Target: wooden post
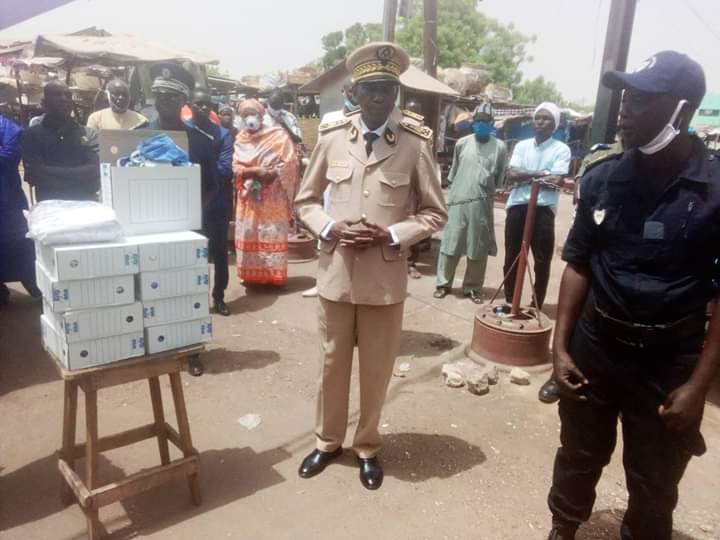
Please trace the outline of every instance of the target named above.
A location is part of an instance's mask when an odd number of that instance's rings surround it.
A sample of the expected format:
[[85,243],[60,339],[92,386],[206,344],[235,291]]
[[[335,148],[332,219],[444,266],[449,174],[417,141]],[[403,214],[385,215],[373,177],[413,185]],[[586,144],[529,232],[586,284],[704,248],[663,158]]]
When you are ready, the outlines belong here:
[[[64,381],[64,404],[63,421],[62,444],[61,457],[68,464],[70,468],[74,468],[74,450],[76,435],[76,424],[78,387],[76,382],[72,381]],[[63,504],[68,505],[74,503],[74,496],[66,481],[61,476],[61,500]]]
[[397,10],[397,0],[385,0],[383,14],[383,40],[392,42],[395,38],[395,33]]
[[159,378],[157,376],[148,378],[152,404],[156,434],[161,462],[162,465],[167,465],[170,461],[167,435],[165,427],[165,422]]
[[423,40],[424,62],[425,72],[432,77],[437,77],[438,52],[437,47],[437,0],[424,0],[424,29]]
[[[85,467],[85,484],[91,492],[97,485],[98,432],[97,397],[97,390],[84,389],[85,393],[86,419],[86,444]],[[100,539],[99,512],[97,507],[84,508],[86,516],[89,540],[95,540]]]
[[[185,457],[189,457],[194,454],[189,425],[189,422],[184,397],[180,372],[169,373],[172,392],[176,413],[179,433],[182,445],[182,450]],[[201,499],[197,474],[193,474],[188,479],[188,483],[194,505],[201,505]]]
[[[612,0],[607,29],[603,59],[601,67],[601,75],[610,70],[625,70],[627,66],[627,60],[632,31],[637,0]],[[613,142],[615,137],[620,101],[620,92],[608,89],[599,81],[598,90],[592,125],[591,135],[593,144]]]
[[527,258],[533,234],[535,219],[535,215],[540,187],[540,182],[533,181],[531,187],[531,192],[526,216],[524,225],[523,234],[520,252],[518,258],[511,311],[511,316],[517,316],[519,312],[527,263]]

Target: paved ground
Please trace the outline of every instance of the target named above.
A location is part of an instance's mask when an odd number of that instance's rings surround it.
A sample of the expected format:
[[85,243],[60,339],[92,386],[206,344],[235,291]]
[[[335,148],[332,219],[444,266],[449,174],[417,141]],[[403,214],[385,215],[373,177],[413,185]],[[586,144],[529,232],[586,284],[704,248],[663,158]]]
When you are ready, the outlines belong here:
[[[443,386],[439,369],[455,347],[470,340],[474,305],[461,298],[432,299],[434,253],[424,254],[423,279],[411,282],[400,361],[411,363],[405,378],[393,378],[382,423],[387,443],[382,455],[387,478],[380,492],[367,492],[360,484],[351,451],[317,478],[302,481],[295,472],[301,459],[311,448],[315,389],[318,370],[314,299],[301,299],[300,292],[313,284],[315,263],[292,265],[290,282],[282,294],[246,290],[234,281],[228,295],[234,314],[229,318],[215,318],[216,338],[205,358],[207,373],[201,378],[183,376],[195,446],[201,451],[202,507],[192,507],[184,482],[173,483],[101,510],[101,519],[113,539],[142,538],[182,540],[233,538],[247,540],[323,539],[432,540],[541,540],[547,536],[549,517],[545,502],[559,430],[556,407],[539,404],[535,396],[546,375],[536,375],[528,388],[512,385],[504,379],[482,398]],[[63,508],[58,499],[59,480],[55,452],[59,445],[62,409],[62,385],[39,343],[39,306],[17,291],[11,306],[0,314],[0,540],[71,540],[84,538],[85,521],[78,506]],[[692,462],[681,486],[681,501],[676,514],[676,540],[720,538],[720,410],[710,402],[705,417],[704,432],[709,448],[707,455]],[[626,499],[619,447],[599,486],[595,513],[579,535],[580,540],[616,538]],[[147,386],[139,383],[100,392],[100,436],[151,421]],[[101,461],[101,479],[108,480],[159,463],[156,444],[148,442],[106,454]],[[501,281],[501,254],[490,262],[486,289],[490,295]],[[561,264],[556,261],[546,311],[553,317]],[[569,198],[564,197],[557,229],[561,241],[568,226]],[[250,432],[236,421],[247,413],[261,414],[262,423]],[[502,211],[497,211],[498,244],[502,251]],[[166,415],[172,418],[171,400],[166,399]],[[358,404],[352,396],[353,422]],[[163,383],[164,395],[169,396],[169,384]],[[355,424],[348,430],[348,445]]]

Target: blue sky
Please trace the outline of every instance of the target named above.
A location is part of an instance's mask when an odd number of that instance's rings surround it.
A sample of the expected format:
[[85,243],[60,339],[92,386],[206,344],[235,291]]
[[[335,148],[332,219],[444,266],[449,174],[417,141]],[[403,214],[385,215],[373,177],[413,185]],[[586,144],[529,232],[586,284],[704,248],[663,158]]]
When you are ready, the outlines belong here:
[[[92,26],[203,52],[219,58],[223,67],[235,77],[297,67],[321,55],[320,37],[329,32],[349,26],[355,22],[379,22],[382,16],[383,0],[233,0],[204,0],[200,2],[185,0],[77,0],[65,6],[0,32],[0,40],[21,37],[31,38],[40,33],[65,33]],[[524,33],[537,35],[537,41],[529,48],[534,61],[520,67],[527,77],[542,75],[556,83],[566,98],[587,102],[594,100],[600,69],[610,0],[482,0],[479,10],[506,23],[511,22]],[[629,62],[631,68],[658,50],[674,49],[687,53],[701,63],[706,71],[709,90],[720,91],[720,64],[717,59],[720,48],[720,11],[717,0],[639,0]]]

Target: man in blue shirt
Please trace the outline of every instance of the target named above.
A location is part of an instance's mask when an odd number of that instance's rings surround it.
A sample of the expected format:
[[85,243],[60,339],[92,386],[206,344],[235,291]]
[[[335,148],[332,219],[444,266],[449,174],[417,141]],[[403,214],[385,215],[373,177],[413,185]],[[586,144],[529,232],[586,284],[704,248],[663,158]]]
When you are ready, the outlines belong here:
[[228,227],[232,193],[232,159],[234,142],[229,131],[211,121],[209,115],[212,106],[209,92],[203,88],[196,87],[193,92],[191,101],[192,117],[185,123],[211,140],[216,159],[217,179],[220,186],[214,197],[208,201],[203,213],[203,233],[208,239],[209,258],[214,264],[214,273],[212,297],[213,301],[213,311],[224,316],[230,316],[229,308],[224,301],[224,292],[227,288],[229,280],[228,265]]
[[21,185],[21,179],[18,169],[21,158],[21,128],[7,117],[0,115],[0,307],[9,301],[10,289],[4,284],[8,282],[21,281],[26,290],[34,297],[42,295],[35,284],[34,247],[32,240],[25,237],[28,229],[23,213],[28,207],[26,198]]
[[560,187],[569,171],[571,152],[569,146],[551,137],[560,123],[560,111],[556,104],[545,102],[536,107],[533,123],[536,137],[520,141],[514,148],[509,164],[507,183],[514,186],[507,201],[507,212],[505,228],[505,256],[504,273],[507,277],[505,284],[505,295],[507,303],[511,303],[515,284],[516,274],[513,265],[520,251],[532,180],[542,178],[545,182],[558,185],[558,189],[545,185],[541,186],[537,204],[534,229],[530,244],[535,262],[534,268],[535,278],[534,290],[537,309],[541,309],[544,302],[550,275],[550,269],[554,248],[554,225]]
[[707,150],[699,139],[688,132],[689,124],[706,91],[703,69],[686,55],[666,50],[648,59],[634,73],[607,72],[602,79],[606,86],[623,92],[619,125],[624,152],[602,162],[583,176],[575,218],[562,255],[567,264],[561,282],[553,348],[555,376],[560,386],[561,445],[556,454],[552,486],[548,499],[554,520],[550,540],[573,540],[579,524],[590,517],[595,497],[595,487],[616,446],[618,418],[622,421],[624,463],[629,498],[621,529],[621,540],[671,540],[674,509],[678,500],[678,485],[692,455],[702,455],[706,448],[699,430],[706,397],[720,367],[720,306],[716,304],[706,333],[706,304],[717,296],[718,262],[720,255],[720,155]]

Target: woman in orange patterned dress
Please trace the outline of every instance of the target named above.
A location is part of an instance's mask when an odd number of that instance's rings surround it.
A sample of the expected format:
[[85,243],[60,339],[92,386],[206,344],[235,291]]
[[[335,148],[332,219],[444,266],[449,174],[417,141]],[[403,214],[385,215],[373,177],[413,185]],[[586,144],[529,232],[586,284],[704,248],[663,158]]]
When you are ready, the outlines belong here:
[[233,163],[237,192],[237,206],[235,224],[235,240],[238,277],[246,284],[267,284],[281,286],[287,282],[288,235],[292,213],[293,197],[298,177],[298,161],[295,145],[284,128],[263,126],[264,107],[255,99],[247,99],[240,104],[239,109],[245,128],[238,133],[235,141]]

